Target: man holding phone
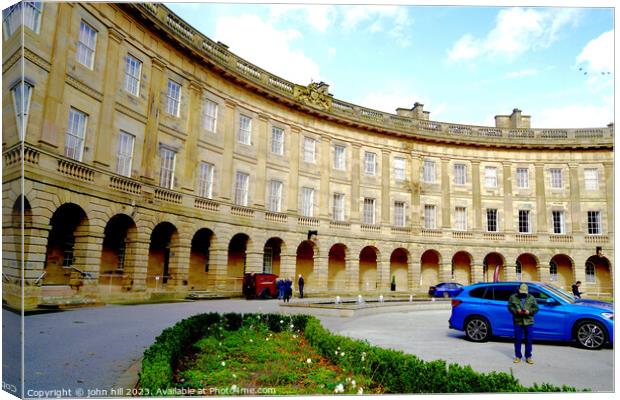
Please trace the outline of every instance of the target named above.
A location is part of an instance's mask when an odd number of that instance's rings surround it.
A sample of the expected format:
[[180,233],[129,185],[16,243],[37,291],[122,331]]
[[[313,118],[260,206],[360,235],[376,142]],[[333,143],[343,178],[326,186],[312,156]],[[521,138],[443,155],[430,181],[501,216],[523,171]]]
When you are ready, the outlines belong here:
[[534,322],[534,316],[538,311],[538,306],[536,300],[532,295],[528,293],[528,286],[523,282],[519,287],[518,292],[510,296],[508,304],[509,310],[513,316],[515,341],[514,347],[515,349],[515,356],[514,363],[518,363],[522,360],[521,344],[525,338],[525,356],[527,364],[533,364],[532,355],[532,334]]

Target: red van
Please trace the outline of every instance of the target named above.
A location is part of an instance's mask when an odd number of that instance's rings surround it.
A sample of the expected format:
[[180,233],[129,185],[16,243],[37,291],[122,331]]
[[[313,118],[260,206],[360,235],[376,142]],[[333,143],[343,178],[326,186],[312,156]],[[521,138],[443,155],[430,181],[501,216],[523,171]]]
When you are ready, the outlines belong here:
[[247,299],[260,298],[260,299],[277,298],[277,288],[276,283],[278,276],[274,274],[258,273],[245,273],[243,280],[243,293]]

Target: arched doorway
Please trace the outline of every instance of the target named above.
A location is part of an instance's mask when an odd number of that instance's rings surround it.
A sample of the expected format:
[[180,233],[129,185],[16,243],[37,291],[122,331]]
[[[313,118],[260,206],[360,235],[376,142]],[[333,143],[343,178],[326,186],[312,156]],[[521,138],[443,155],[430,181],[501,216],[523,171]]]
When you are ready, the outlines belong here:
[[409,289],[408,273],[409,255],[407,250],[403,248],[396,248],[392,253],[390,259],[390,283],[395,282],[397,291],[405,291]]
[[227,285],[228,290],[238,292],[242,291],[243,276],[246,269],[246,253],[249,242],[249,236],[242,233],[237,234],[230,240],[228,249],[227,272]]
[[361,291],[374,291],[378,289],[377,270],[377,266],[378,250],[372,246],[367,246],[360,251],[359,274],[359,286]]
[[505,271],[505,264],[503,256],[498,253],[494,252],[489,254],[484,258],[483,265],[483,281],[488,282],[492,282],[493,280],[494,274],[497,266],[499,266],[499,271],[498,280],[506,280]]
[[440,273],[439,275],[440,256],[438,252],[434,250],[427,250],[422,254],[421,259],[421,265],[420,284],[421,288],[425,288],[429,286],[436,285],[439,281]]
[[295,277],[293,281],[296,288],[297,286],[298,278],[300,274],[304,277],[304,293],[317,290],[316,283],[314,266],[315,244],[308,240],[301,242],[297,249]]
[[59,207],[53,215],[50,221],[51,229],[48,238],[45,263],[45,275],[43,279],[43,285],[66,285],[73,284],[72,278],[75,279],[81,275],[74,270],[78,267],[77,263],[81,260],[76,260],[74,255],[75,247],[75,235],[78,230],[88,231],[88,222],[87,215],[81,207],[72,203],[65,203]]
[[202,228],[197,231],[192,238],[189,265],[188,278],[188,282],[190,290],[206,290],[208,287],[210,279],[210,248],[214,233],[210,229]]
[[171,249],[177,244],[178,238],[178,233],[176,227],[172,224],[168,222],[160,222],[153,230],[151,234],[147,270],[147,287],[151,288],[160,289],[167,285],[170,280],[174,278],[171,273],[170,267],[172,254]]
[[471,284],[471,274],[472,256],[467,252],[463,251],[459,251],[453,256],[452,261],[452,277],[455,282],[465,285]]
[[328,290],[333,291],[340,291],[346,289],[346,255],[348,251],[347,247],[343,244],[338,243],[332,246],[329,252],[328,261]]
[[269,273],[274,274],[280,276],[281,254],[282,252],[283,240],[277,237],[269,238],[264,247],[263,256],[263,273]]
[[528,253],[524,253],[519,256],[516,261],[517,265],[517,271],[521,270],[521,276],[517,275],[517,279],[523,281],[535,281],[539,280],[538,266],[538,262],[537,258],[533,255]]
[[590,257],[586,262],[586,272],[585,276],[587,285],[594,286],[594,290],[585,290],[589,294],[613,294],[613,289],[611,275],[611,270],[609,261],[607,258],[595,255]]
[[110,219],[106,225],[104,232],[104,238],[102,246],[100,265],[99,283],[100,287],[106,287],[108,291],[119,291],[126,279],[131,267],[128,263],[132,261],[130,255],[134,248],[137,233],[136,226],[132,218],[124,214],[117,214]]
[[573,272],[574,268],[572,259],[566,255],[562,254],[557,254],[550,260],[549,273],[550,281],[559,287],[570,291],[571,285],[575,281]]

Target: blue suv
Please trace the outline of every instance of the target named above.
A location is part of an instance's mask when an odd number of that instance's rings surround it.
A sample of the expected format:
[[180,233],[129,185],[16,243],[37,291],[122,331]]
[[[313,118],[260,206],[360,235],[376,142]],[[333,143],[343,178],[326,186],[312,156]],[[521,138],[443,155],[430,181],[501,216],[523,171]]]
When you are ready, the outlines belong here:
[[[540,309],[534,318],[533,340],[568,341],[576,340],[581,347],[588,349],[599,349],[607,343],[613,344],[614,313],[612,304],[600,301],[576,299],[570,294],[550,284],[535,282],[524,282],[528,285],[529,291],[537,300]],[[465,287],[462,293],[452,300],[452,312],[449,321],[450,328],[463,331],[468,339],[475,342],[483,342],[494,336],[513,337],[513,320],[508,308],[508,298],[517,291],[521,282],[494,282],[492,283],[479,283]]]

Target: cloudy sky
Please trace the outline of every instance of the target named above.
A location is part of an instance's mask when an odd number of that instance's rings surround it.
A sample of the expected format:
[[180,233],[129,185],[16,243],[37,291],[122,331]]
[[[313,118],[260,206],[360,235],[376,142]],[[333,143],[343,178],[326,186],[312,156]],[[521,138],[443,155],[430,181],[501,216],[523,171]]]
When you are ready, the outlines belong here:
[[496,114],[510,114],[515,107],[532,116],[532,127],[595,127],[608,125],[614,118],[614,35],[613,12],[612,8],[524,7],[459,6],[372,5],[242,4],[166,3],[174,12],[208,37],[226,44],[232,52],[265,69],[293,82],[304,85],[321,80],[330,84],[330,92],[338,99],[392,113],[398,107],[411,108],[416,101],[424,103],[433,120],[492,126]]

